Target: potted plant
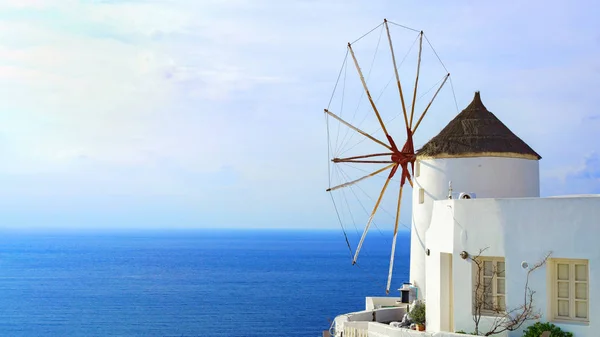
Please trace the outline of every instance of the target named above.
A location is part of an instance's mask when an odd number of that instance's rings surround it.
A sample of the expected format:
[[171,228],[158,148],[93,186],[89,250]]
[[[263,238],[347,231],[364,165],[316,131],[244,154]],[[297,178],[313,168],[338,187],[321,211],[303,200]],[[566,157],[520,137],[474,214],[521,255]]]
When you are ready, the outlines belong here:
[[426,313],[425,303],[419,301],[414,304],[412,309],[409,314],[409,315],[411,319],[416,325],[416,329],[419,331],[424,331],[425,329]]

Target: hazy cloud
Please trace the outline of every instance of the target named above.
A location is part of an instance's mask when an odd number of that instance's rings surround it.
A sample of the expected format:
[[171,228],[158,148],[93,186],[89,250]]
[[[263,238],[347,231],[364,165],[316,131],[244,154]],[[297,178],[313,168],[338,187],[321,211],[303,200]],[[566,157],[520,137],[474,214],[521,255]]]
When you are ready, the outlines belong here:
[[[464,108],[478,89],[487,107],[543,156],[541,167],[544,194],[597,191],[596,158],[590,155],[598,146],[589,139],[596,139],[600,56],[595,13],[599,6],[592,1],[579,5],[511,1],[500,6],[492,3],[468,1],[461,4],[422,4],[411,6],[386,0],[362,5],[339,1],[233,1],[152,0],[125,1],[15,0],[0,5],[0,140],[0,179],[4,185],[0,198],[8,214],[0,226],[60,224],[66,226],[116,225],[241,226],[337,226],[327,194],[326,140],[323,110],[329,99],[348,41],[354,40],[386,18],[425,31],[451,73],[460,109]],[[424,124],[417,140],[422,143],[437,132],[456,112],[453,101]],[[404,223],[410,220],[410,212],[404,212]],[[556,184],[557,179],[577,184]]]

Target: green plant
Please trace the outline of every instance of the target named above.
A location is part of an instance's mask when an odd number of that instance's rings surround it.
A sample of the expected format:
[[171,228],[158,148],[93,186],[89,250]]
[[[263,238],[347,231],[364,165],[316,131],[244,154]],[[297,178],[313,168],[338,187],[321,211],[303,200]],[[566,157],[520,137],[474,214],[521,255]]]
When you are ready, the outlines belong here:
[[456,331],[455,333],[460,334],[477,335],[475,332],[468,333],[463,330],[458,330],[460,331]]
[[546,323],[537,322],[537,323],[527,327],[524,331],[523,337],[539,337],[545,331],[551,331],[550,337],[572,337],[574,336],[572,332],[568,332],[564,331],[560,328],[551,323],[546,322]]
[[421,302],[416,302],[418,303],[415,303],[412,309],[409,314],[410,317],[414,323],[420,324],[424,324],[426,320],[426,312],[425,303]]

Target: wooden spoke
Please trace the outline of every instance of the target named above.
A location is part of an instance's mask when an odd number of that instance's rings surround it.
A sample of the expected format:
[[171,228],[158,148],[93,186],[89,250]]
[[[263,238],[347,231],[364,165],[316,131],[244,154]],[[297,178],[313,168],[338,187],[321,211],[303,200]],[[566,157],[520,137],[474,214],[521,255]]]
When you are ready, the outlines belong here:
[[347,160],[333,159],[332,161],[335,163],[361,163],[380,164],[386,164],[395,163],[394,161],[390,160]]
[[339,121],[343,124],[355,131],[359,133],[377,143],[387,148],[392,152],[392,148],[388,145],[381,141],[373,137],[367,133],[361,130],[347,122],[342,119],[327,109],[324,109],[325,113],[326,113]]
[[382,129],[387,138],[389,138],[389,135],[386,128],[384,123],[380,115],[368,89],[367,85],[355,55],[350,43],[349,42],[348,46],[351,55],[353,59],[361,81],[370,103],[374,111]]
[[418,60],[417,71],[416,75],[415,84],[411,109],[409,128],[412,129],[412,127],[414,112],[416,99],[418,84],[420,69],[421,62],[422,48],[423,37],[423,33],[421,30],[420,35],[419,49]]
[[397,207],[393,237],[392,245],[391,250],[391,254],[389,268],[387,284],[386,290],[386,294],[389,294],[391,283],[393,268],[394,262],[395,252],[397,237],[398,226],[400,217],[401,205],[402,196],[403,190],[403,185],[400,185]]
[[413,129],[412,132],[414,134],[421,122],[431,105],[442,88],[446,82],[450,75],[449,72],[444,78],[443,82],[441,84],[437,90],[427,106],[421,115]]
[[384,23],[387,33],[391,54],[394,70],[400,97],[406,128],[409,128],[409,123],[403,93],[399,76],[396,62],[395,57],[394,50],[388,25],[387,19],[384,19]]
[[362,155],[357,156],[342,158],[335,158],[331,161],[337,162],[341,162],[349,160],[359,159],[366,158],[381,156],[390,156],[394,154],[392,153],[374,153],[376,154]]
[[414,187],[413,184],[413,183],[410,177],[410,173],[407,177],[407,179],[412,189]]
[[353,260],[352,264],[355,264],[357,260],[360,251],[365,238],[369,228],[375,215],[380,203],[385,192],[391,179],[391,176],[387,178],[385,183],[383,187],[371,214],[369,218],[366,226],[360,240],[356,251]]
[[358,179],[330,188],[326,190],[327,192],[335,190],[341,188],[345,187],[350,186],[363,180],[376,175],[394,166],[396,164],[390,164],[380,169],[362,177]]

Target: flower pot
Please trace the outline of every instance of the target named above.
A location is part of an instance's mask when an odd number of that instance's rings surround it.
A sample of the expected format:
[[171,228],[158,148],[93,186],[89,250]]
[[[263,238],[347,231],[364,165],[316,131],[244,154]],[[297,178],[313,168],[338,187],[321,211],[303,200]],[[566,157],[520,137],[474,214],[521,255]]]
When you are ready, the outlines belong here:
[[417,324],[416,326],[416,330],[419,331],[425,331],[425,325],[423,324]]

